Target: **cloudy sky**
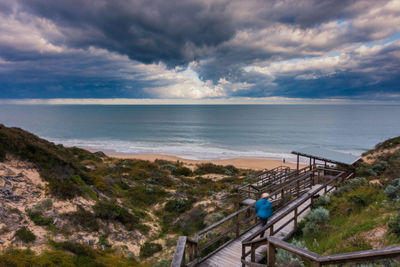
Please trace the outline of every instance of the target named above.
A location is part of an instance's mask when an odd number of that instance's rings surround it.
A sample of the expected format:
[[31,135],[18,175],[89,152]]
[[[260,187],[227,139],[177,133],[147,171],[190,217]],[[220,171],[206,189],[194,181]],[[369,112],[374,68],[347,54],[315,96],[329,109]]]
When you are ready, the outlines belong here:
[[228,100],[234,102],[238,99],[268,100],[293,100],[400,101],[400,0],[262,0],[236,1],[218,0],[45,0],[0,0],[0,99],[62,99],[180,99],[184,101],[201,100]]

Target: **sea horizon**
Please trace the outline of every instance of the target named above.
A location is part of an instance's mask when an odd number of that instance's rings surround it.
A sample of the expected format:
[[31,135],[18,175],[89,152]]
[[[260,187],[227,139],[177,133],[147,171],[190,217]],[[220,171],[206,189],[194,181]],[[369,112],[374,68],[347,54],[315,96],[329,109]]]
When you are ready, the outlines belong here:
[[[143,154],[162,154],[197,160],[208,160],[238,158],[261,158],[294,161],[296,157],[290,152],[305,146],[320,146],[340,152],[350,153],[357,156],[374,147],[373,145],[400,134],[400,119],[395,115],[400,113],[400,105],[335,104],[329,105],[307,104],[285,104],[247,105],[243,104],[225,105],[206,105],[0,105],[0,123],[10,126],[22,128],[54,143],[108,152],[112,154],[132,155]],[[371,127],[372,120],[376,125]]]

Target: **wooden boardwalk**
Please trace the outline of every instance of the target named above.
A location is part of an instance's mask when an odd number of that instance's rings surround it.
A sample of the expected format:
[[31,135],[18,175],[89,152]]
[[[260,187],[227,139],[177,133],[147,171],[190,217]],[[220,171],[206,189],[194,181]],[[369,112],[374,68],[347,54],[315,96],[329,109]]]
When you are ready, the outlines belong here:
[[[258,225],[253,228],[211,256],[204,261],[199,264],[199,266],[206,267],[238,266],[242,266],[241,262],[242,248],[242,241],[249,237],[251,235],[259,230],[261,226]],[[314,193],[320,185],[315,185],[310,190],[294,200],[278,211],[271,217],[271,219],[275,218],[289,209],[295,206],[300,202],[307,198],[309,193]],[[281,239],[288,235],[294,228],[294,223],[293,221],[273,236]],[[263,259],[266,255],[266,246],[262,246],[256,250],[256,263]],[[290,213],[279,221],[275,226],[276,230],[282,225],[289,220],[294,217],[294,213]],[[299,206],[299,210],[303,208],[310,204],[310,199]],[[299,216],[299,221],[305,217],[306,213],[305,212]],[[245,259],[250,261],[250,255]],[[265,235],[269,234],[267,230]]]

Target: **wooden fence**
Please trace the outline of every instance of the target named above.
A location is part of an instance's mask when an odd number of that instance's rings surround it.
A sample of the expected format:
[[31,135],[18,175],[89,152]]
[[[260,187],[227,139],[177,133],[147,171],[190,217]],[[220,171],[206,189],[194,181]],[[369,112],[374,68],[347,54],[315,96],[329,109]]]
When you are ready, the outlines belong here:
[[[203,261],[214,254],[257,225],[257,218],[253,206],[246,206],[200,231],[196,233],[193,239],[189,239],[186,237],[180,237],[174,257],[174,264],[178,264],[173,266],[180,266],[179,264],[184,264],[184,266],[193,266]],[[304,169],[301,175],[297,176],[292,180],[270,194],[270,199],[275,211],[278,211],[286,205],[311,188],[321,173],[334,170],[328,169],[318,168],[309,172]],[[250,239],[245,240],[250,242],[255,236]],[[342,174],[342,171],[335,171]],[[271,226],[270,222],[267,226]]]
[[265,192],[272,192],[276,190],[289,182],[294,179],[298,176],[306,173],[312,169],[312,166],[308,166],[303,168],[299,170],[290,170],[290,168],[282,166],[280,166],[265,173],[259,175],[256,182],[245,185],[238,188],[238,203],[246,199],[251,199],[255,200],[260,198],[261,194]]
[[[255,262],[255,252],[258,247],[266,244],[268,240],[267,237],[261,238],[256,238],[264,231],[269,231],[269,235],[272,236],[277,233],[293,221],[295,229],[297,227],[298,219],[300,215],[308,210],[312,205],[313,198],[322,191],[324,195],[335,189],[338,183],[341,183],[347,179],[350,179],[354,174],[352,173],[346,176],[344,171],[341,171],[328,168],[322,168],[320,167],[304,175],[304,181],[306,181],[310,178],[313,180],[312,184],[320,181],[315,181],[324,178],[323,173],[327,173],[331,174],[335,172],[335,176],[329,176],[329,180],[324,183],[311,193],[305,193],[308,194],[304,197],[292,207],[287,209],[278,216],[275,217],[271,220],[261,229],[250,236],[242,242],[242,262],[244,262],[247,256],[251,254],[251,262]],[[293,213],[293,217],[278,227],[275,227],[276,224],[291,213]],[[299,207],[311,199],[310,204],[303,207],[299,211]],[[296,183],[296,191],[297,187],[298,179],[302,177],[302,175],[291,183]],[[248,251],[247,248],[251,248]]]
[[400,257],[400,246],[370,250],[366,250],[362,251],[339,254],[329,255],[323,256],[297,247],[284,241],[271,236],[267,238],[268,244],[268,248],[267,265],[251,262],[247,262],[242,260],[243,265],[247,265],[253,267],[271,267],[275,266],[275,249],[278,248],[285,250],[301,258],[306,259],[310,261],[312,267],[318,267],[323,265],[338,264],[345,264],[352,263],[391,258]]

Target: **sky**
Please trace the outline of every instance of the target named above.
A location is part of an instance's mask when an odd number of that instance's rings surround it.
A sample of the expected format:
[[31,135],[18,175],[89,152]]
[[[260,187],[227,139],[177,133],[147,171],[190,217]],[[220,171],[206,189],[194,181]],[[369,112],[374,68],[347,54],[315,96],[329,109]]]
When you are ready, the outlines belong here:
[[0,0],[0,103],[131,103],[152,103],[181,102],[185,103],[212,102],[240,103],[239,101],[260,103],[279,102],[314,102],[318,103],[364,101],[400,102],[400,0],[268,0],[184,0],[9,0]]

